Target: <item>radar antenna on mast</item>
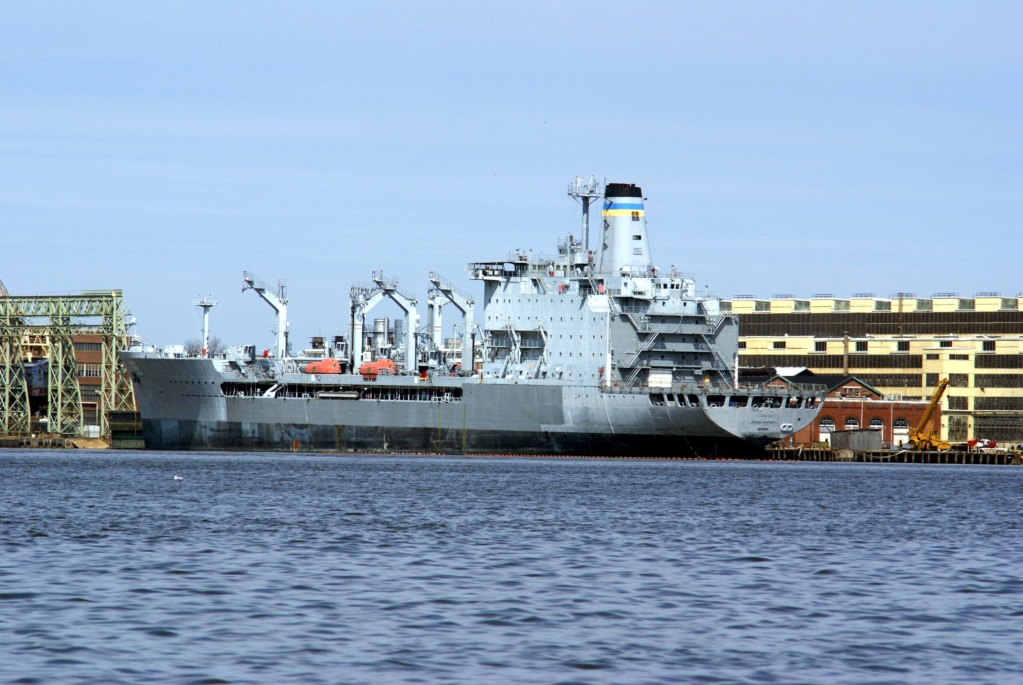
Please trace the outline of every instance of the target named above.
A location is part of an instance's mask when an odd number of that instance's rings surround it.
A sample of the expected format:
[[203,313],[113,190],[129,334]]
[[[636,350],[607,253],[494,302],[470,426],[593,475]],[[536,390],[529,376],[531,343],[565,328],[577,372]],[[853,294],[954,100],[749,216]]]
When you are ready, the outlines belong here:
[[574,183],[569,184],[567,194],[582,202],[582,228],[583,248],[589,250],[589,209],[590,199],[601,197],[600,185],[592,174],[590,180],[587,182],[580,177],[576,177]]

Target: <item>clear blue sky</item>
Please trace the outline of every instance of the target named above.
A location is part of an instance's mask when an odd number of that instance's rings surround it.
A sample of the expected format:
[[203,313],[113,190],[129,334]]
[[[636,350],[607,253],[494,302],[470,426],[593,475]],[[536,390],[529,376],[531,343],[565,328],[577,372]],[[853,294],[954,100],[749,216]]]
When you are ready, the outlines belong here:
[[552,254],[558,237],[577,230],[578,209],[564,188],[577,175],[642,185],[656,264],[681,268],[720,296],[775,294],[933,292],[1023,291],[1023,3],[1013,2],[581,2],[293,3],[167,2],[5,2],[0,13],[0,277],[13,294],[52,294],[121,287],[146,342],[161,345],[197,337],[200,318],[192,302],[199,293],[217,298],[212,331],[230,344],[270,344],[273,312],[252,293],[241,294],[241,271],[289,280],[293,341],[301,348],[310,334],[333,334],[347,326],[349,286],[381,268],[424,301],[431,269],[477,294],[464,269],[469,261],[503,258],[514,247]]

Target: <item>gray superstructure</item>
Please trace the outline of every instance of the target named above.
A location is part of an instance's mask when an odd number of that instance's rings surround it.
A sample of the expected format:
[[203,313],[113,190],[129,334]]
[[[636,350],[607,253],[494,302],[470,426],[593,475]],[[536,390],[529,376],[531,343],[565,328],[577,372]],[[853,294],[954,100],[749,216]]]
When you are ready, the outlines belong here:
[[[121,355],[134,380],[147,448],[183,449],[616,455],[745,456],[808,425],[821,407],[822,394],[801,389],[738,386],[734,380],[739,321],[720,311],[716,297],[698,294],[694,279],[672,269],[661,272],[652,261],[642,192],[636,185],[612,183],[605,186],[600,252],[571,236],[559,242],[557,254],[546,258],[519,251],[505,259],[469,264],[470,279],[483,282],[483,318],[477,326],[472,317],[473,298],[433,274],[428,327],[418,336],[417,300],[379,273],[371,284],[351,288],[350,348],[343,341],[317,354],[332,359],[333,368],[285,358],[169,359],[152,353],[128,352]],[[389,297],[405,311],[405,326],[395,325],[393,342],[374,324],[371,336],[365,335],[365,317],[374,304]],[[446,357],[439,349],[440,307],[445,297],[463,313],[462,336]],[[370,369],[375,354],[391,354],[398,362],[395,376]]]

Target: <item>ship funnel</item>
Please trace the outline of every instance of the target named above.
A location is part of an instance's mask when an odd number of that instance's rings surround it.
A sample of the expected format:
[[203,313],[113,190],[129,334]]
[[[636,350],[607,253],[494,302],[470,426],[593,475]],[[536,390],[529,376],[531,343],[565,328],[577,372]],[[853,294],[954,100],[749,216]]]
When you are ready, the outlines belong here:
[[646,274],[652,266],[647,234],[645,214],[641,189],[634,184],[608,183],[605,189],[605,197],[603,211],[603,241],[599,269],[600,274]]

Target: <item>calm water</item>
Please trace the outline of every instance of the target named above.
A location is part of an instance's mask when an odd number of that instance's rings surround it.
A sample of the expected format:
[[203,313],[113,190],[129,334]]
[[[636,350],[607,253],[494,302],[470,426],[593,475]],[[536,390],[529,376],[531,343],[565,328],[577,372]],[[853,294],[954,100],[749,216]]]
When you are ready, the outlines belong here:
[[733,683],[1023,683],[1023,469],[1013,467],[382,457],[0,451],[0,683]]

